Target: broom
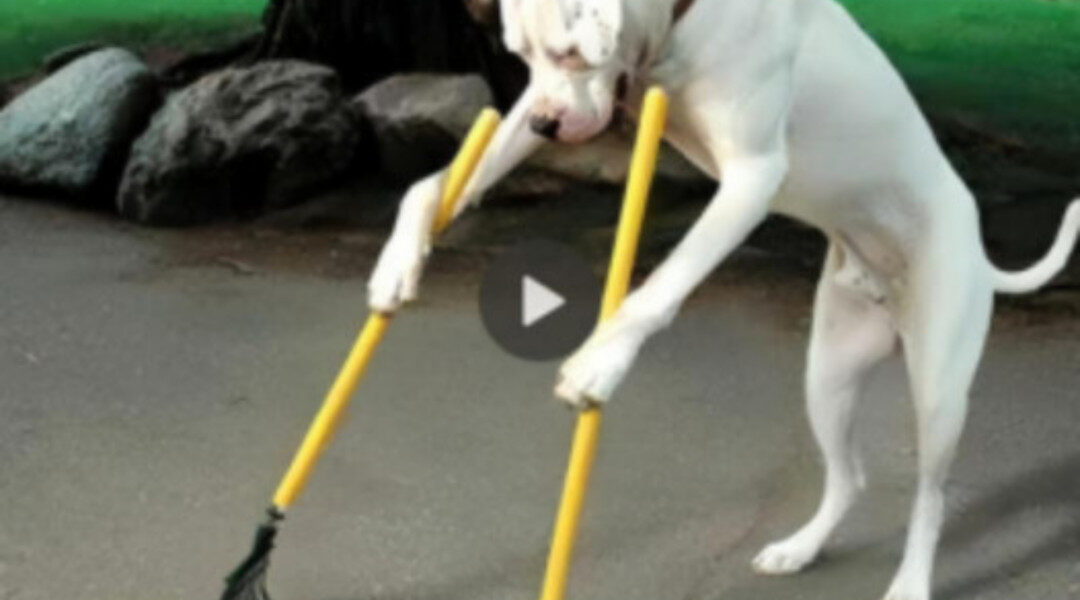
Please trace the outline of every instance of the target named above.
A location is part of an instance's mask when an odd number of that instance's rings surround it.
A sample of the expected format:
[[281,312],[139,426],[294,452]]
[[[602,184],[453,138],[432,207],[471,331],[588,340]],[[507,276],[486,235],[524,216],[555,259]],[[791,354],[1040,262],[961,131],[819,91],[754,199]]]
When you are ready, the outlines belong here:
[[[308,431],[287,472],[276,491],[264,522],[258,527],[251,553],[227,578],[222,600],[269,600],[266,581],[270,553],[273,549],[279,523],[305,486],[318,459],[330,440],[368,364],[390,323],[392,315],[387,313],[373,313],[368,319]],[[434,226],[436,235],[446,228],[454,216],[458,201],[500,122],[499,114],[493,109],[485,109],[476,120],[451,166],[443,191]]]
[[[601,320],[611,318],[617,311],[628,291],[639,239],[666,119],[668,100],[663,89],[653,87],[646,94],[610,266],[601,308]],[[573,437],[571,452],[553,535],[540,600],[563,600],[567,586],[571,557],[584,502],[587,485],[595,455],[602,418],[601,410],[594,405],[579,414]]]

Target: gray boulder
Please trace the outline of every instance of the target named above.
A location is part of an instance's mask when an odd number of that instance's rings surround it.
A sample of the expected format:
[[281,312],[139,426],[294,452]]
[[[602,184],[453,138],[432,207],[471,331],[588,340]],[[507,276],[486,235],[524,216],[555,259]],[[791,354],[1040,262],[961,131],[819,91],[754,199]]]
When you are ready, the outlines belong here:
[[66,66],[72,62],[82,57],[92,53],[106,48],[105,44],[98,42],[80,42],[59,48],[47,55],[42,60],[42,68],[47,74],[51,74]]
[[161,102],[156,78],[136,56],[124,49],[112,48],[91,53],[73,61],[13,100],[0,111],[0,185],[22,189],[54,191],[74,195],[111,194],[131,142],[145,125],[149,116]]
[[[623,185],[629,175],[629,165],[635,140],[633,125],[626,128],[610,130],[585,143],[569,145],[561,144],[548,144],[543,147],[526,162],[528,166],[555,173],[578,181]],[[690,186],[706,185],[709,181],[706,175],[687,161],[681,154],[665,144],[661,149],[656,167],[657,177],[673,183]]]
[[411,179],[439,169],[452,159],[460,140],[465,135],[479,112],[493,103],[492,92],[479,75],[452,76],[428,74],[408,74],[390,77],[370,87],[352,101],[354,113],[367,122],[373,133],[373,161],[378,171],[403,179]]
[[220,217],[243,217],[292,204],[345,173],[353,162],[360,133],[332,69],[298,61],[270,61],[246,68],[231,68],[207,76],[171,96],[132,149],[118,199],[119,212],[135,221],[158,225],[187,225],[207,222]]
[[[483,79],[476,75],[454,76],[427,74],[395,75],[376,84],[356,97],[352,102],[355,112],[369,123],[373,133],[374,161],[380,171],[402,179],[413,179],[444,167],[453,156],[461,140],[482,108],[492,104],[492,94]],[[528,160],[526,166],[578,181],[621,184],[625,181],[635,134],[633,125],[604,133],[584,145],[548,144]],[[707,181],[706,177],[677,153],[665,146],[657,167],[659,176],[680,183],[697,185]]]

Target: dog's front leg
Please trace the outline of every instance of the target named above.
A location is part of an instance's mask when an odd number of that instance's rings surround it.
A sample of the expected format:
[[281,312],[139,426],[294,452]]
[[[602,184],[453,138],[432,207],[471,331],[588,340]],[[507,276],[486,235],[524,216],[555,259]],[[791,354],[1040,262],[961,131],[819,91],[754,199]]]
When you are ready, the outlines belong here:
[[[431,249],[432,229],[439,205],[447,173],[445,169],[420,180],[411,186],[402,201],[393,231],[381,253],[368,285],[370,308],[375,311],[391,312],[397,309],[402,303],[416,298],[424,263]],[[482,195],[541,145],[543,138],[532,132],[528,125],[528,118],[534,95],[530,87],[522,95],[498,129],[457,206],[455,217],[466,207],[479,201]]]
[[555,393],[558,398],[576,407],[583,407],[592,402],[606,402],[627,373],[640,347],[648,337],[669,324],[686,298],[751,232],[768,214],[770,204],[786,173],[787,165],[785,155],[779,151],[734,159],[723,167],[724,185],[674,251],[640,288],[628,297],[613,318],[603,323],[585,344],[562,367]]

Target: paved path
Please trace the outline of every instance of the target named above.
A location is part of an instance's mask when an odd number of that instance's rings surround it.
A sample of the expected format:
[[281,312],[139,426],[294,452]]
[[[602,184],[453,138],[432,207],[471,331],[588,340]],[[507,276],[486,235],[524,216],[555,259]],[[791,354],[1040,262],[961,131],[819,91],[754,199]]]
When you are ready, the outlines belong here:
[[[143,230],[63,209],[0,201],[0,600],[188,600],[217,598],[221,577],[245,554],[255,521],[364,314],[362,277],[377,239],[360,231],[293,232],[257,227],[180,232]],[[878,600],[898,562],[914,474],[910,412],[897,365],[887,366],[873,384],[859,425],[872,486],[821,563],[801,577],[762,580],[747,565],[763,543],[790,530],[810,513],[820,486],[817,460],[801,410],[800,375],[810,291],[808,279],[789,276],[745,254],[689,306],[674,328],[649,345],[633,375],[608,412],[570,597],[594,600]],[[548,399],[556,365],[520,362],[501,353],[483,332],[473,304],[476,256],[459,253],[436,263],[423,304],[396,321],[345,427],[284,527],[270,583],[277,600],[527,600],[535,598],[568,443],[572,415]],[[1002,309],[975,392],[974,409],[954,478],[949,524],[936,583],[937,600],[1080,599],[1080,327],[1068,295],[1039,308]]]

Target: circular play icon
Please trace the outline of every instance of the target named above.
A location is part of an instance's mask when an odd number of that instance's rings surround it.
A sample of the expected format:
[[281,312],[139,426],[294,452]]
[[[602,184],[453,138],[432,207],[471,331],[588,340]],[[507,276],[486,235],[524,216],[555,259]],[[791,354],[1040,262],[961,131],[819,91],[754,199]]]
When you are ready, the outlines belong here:
[[544,361],[563,357],[578,347],[587,337],[595,326],[599,310],[600,284],[589,264],[572,249],[562,244],[546,240],[532,240],[519,243],[500,254],[488,269],[481,287],[480,307],[482,320],[489,334],[504,350],[522,359]]

